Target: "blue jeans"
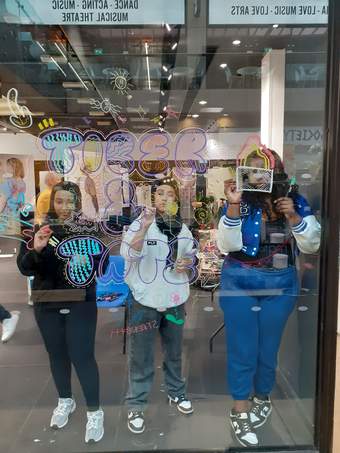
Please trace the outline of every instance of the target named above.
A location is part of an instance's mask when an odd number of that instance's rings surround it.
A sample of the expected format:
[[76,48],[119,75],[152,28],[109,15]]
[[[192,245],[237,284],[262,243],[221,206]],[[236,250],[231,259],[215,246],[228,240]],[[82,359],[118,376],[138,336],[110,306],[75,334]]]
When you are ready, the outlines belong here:
[[[130,296],[129,304],[128,323],[129,327],[128,332],[128,391],[125,400],[129,410],[141,411],[145,410],[149,393],[152,385],[154,374],[154,350],[156,337],[158,330],[160,334],[163,352],[164,356],[163,367],[168,394],[173,397],[179,396],[185,393],[185,382],[182,376],[182,350],[183,328],[184,324],[180,325],[171,322],[166,319],[166,315],[172,314],[178,319],[184,319],[185,315],[184,304],[177,307],[172,307],[163,312],[159,312],[155,309],[141,305]],[[138,318],[138,322],[134,321]],[[143,324],[145,328],[142,329]]]
[[220,306],[224,313],[226,329],[227,359],[227,371],[229,388],[234,400],[247,400],[253,391],[259,395],[269,395],[274,386],[277,363],[277,356],[283,332],[287,321],[294,308],[298,292],[298,281],[295,266],[280,270],[272,270],[255,268],[233,262],[227,258],[224,264],[221,277],[221,285]]

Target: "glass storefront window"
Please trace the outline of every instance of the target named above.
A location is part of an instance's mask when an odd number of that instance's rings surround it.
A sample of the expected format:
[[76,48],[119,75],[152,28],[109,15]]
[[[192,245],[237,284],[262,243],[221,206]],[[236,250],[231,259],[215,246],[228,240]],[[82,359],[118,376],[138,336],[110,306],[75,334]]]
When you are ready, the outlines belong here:
[[0,249],[2,345],[0,362],[7,393],[2,394],[0,451],[88,451],[87,443],[96,443],[96,451],[208,451],[242,447],[314,447],[315,431],[321,207],[328,27],[328,1],[320,0],[294,2],[209,0],[196,1],[106,0],[5,0],[0,6],[0,220]]

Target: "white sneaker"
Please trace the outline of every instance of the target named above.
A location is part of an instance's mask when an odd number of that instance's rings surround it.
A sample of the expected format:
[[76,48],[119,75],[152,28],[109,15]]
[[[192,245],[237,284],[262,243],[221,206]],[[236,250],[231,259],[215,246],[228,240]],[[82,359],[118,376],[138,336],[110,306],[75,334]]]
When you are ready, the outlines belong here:
[[241,413],[235,412],[233,408],[230,414],[230,422],[234,433],[236,438],[241,445],[245,447],[257,447],[259,443],[257,436],[251,423],[249,414],[247,412]]
[[172,405],[172,403],[176,404],[177,409],[182,413],[187,415],[193,413],[194,409],[193,409],[191,401],[184,395],[182,395],[178,397],[171,397],[169,394],[168,397],[169,405]]
[[144,413],[141,411],[132,411],[128,412],[128,427],[131,432],[135,434],[142,434],[145,430],[145,426]]
[[99,442],[103,438],[104,432],[104,413],[101,407],[98,411],[87,412],[87,422],[86,427],[85,442],[88,443]]
[[50,424],[50,428],[51,427],[55,429],[60,429],[67,425],[69,419],[69,415],[70,415],[76,410],[76,405],[75,401],[71,398],[59,398],[58,402],[58,406],[54,409]]
[[1,340],[4,344],[6,342],[14,335],[19,318],[20,312],[18,311],[12,311],[11,314],[11,318],[4,319],[2,323],[2,335]]

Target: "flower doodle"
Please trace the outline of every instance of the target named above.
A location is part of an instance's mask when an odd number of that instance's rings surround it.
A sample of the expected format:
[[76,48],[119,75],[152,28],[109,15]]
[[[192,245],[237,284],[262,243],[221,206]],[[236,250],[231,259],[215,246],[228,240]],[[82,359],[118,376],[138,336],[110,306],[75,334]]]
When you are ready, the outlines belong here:
[[73,286],[85,288],[91,283],[95,275],[94,257],[100,258],[105,249],[105,245],[98,239],[90,236],[76,236],[78,237],[69,238],[61,242],[56,249],[56,253],[59,258],[67,261],[65,268],[65,273],[68,280]]

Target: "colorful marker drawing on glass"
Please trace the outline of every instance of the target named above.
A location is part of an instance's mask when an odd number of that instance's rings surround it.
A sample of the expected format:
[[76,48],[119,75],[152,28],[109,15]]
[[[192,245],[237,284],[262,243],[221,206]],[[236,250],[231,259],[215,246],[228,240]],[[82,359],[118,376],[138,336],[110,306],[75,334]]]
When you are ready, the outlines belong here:
[[121,95],[128,95],[131,90],[133,86],[131,82],[131,77],[129,73],[126,69],[122,68],[113,71],[111,78],[111,81],[112,89],[117,92]]
[[173,323],[177,325],[182,325],[186,322],[185,321],[184,319],[177,319],[178,314],[176,309],[175,314],[176,315],[170,314],[166,314],[166,316],[165,316],[168,321]]
[[32,114],[29,109],[25,106],[20,106],[17,101],[18,101],[18,92],[16,88],[11,88],[7,93],[7,104],[11,114],[9,118],[10,122],[16,127],[21,129],[25,129],[30,128],[33,124]]
[[168,321],[173,323],[177,325],[183,325],[185,321],[184,319],[178,319],[178,314],[177,307],[181,301],[181,297],[179,293],[175,292],[177,293],[173,293],[170,295],[170,299],[173,305],[176,306],[175,310],[175,314],[168,313],[165,317]]
[[103,100],[91,98],[90,101],[90,106],[95,109],[101,111],[106,114],[110,113],[113,116],[115,120],[119,120],[120,122],[124,124],[127,120],[127,118],[121,115],[121,113],[122,107],[111,103],[109,98],[104,98]]
[[47,151],[51,153],[47,162],[50,170],[62,175],[68,174],[72,171],[75,161],[75,157],[72,148],[78,147],[83,141],[83,137],[80,131],[69,128],[56,128],[52,129],[48,129],[42,132],[39,136],[43,148]]
[[105,245],[97,238],[89,236],[76,236],[78,237],[69,238],[63,241],[57,246],[56,253],[59,258],[67,261],[65,268],[65,275],[69,282],[74,286],[83,288],[89,285],[95,277],[95,270],[93,256],[99,256],[105,251]]
[[72,212],[72,213],[70,218],[65,220],[65,224],[68,228],[70,232],[75,233],[86,233],[97,232],[98,230],[98,224],[94,221],[93,220],[86,218],[82,212]]

